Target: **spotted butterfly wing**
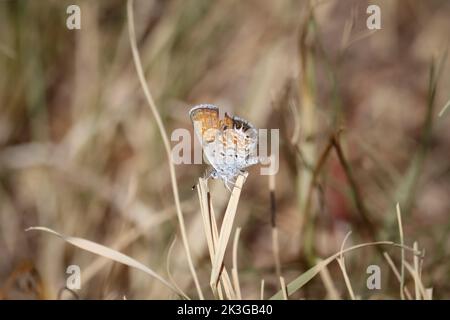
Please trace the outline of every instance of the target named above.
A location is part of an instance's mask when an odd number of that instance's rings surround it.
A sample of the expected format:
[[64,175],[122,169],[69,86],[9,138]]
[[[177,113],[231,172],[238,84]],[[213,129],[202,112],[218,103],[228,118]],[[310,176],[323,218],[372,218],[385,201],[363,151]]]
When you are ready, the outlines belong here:
[[232,117],[226,113],[224,118],[220,119],[219,114],[219,110],[216,106],[203,104],[193,107],[190,112],[190,116],[193,123],[196,134],[201,144],[207,159],[215,170],[214,174],[216,173],[226,183],[233,180],[243,169],[258,162],[256,153],[257,145],[257,131],[249,122],[237,117]]
[[201,144],[207,159],[210,164],[214,167],[215,148],[214,147],[216,139],[219,134],[219,129],[220,125],[219,120],[219,110],[216,106],[212,105],[203,104],[194,107],[190,110],[189,114],[194,127],[194,131],[197,137]]

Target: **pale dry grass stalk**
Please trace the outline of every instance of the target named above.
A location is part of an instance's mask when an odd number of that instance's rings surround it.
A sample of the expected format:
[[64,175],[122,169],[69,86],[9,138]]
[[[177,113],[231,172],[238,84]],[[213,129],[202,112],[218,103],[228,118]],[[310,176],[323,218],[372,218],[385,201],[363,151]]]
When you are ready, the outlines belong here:
[[112,260],[129,266],[138,269],[160,281],[160,282],[180,296],[184,296],[184,293],[180,291],[166,280],[159,275],[151,269],[147,267],[141,263],[130,257],[122,253],[102,245],[85,239],[74,237],[66,236],[48,228],[42,227],[31,227],[26,229],[26,231],[33,231],[31,230],[43,231],[52,234],[77,247]]
[[[219,234],[216,219],[209,192],[207,182],[204,178],[199,178],[199,182],[197,186],[200,204],[200,208],[206,240],[212,266],[214,265],[214,259],[217,249],[219,238]],[[223,291],[227,299],[235,299],[236,295],[226,267],[224,265],[223,267],[220,279],[221,281],[216,284],[211,286],[214,295],[220,299],[223,299]]]
[[433,298],[433,288],[426,288],[427,299],[432,300]]
[[249,173],[246,173],[238,176],[235,185],[233,189],[225,212],[222,224],[220,230],[219,237],[217,245],[217,249],[215,253],[213,267],[210,281],[211,285],[215,285],[218,282],[224,258],[225,252],[231,233],[235,216],[237,211],[237,207],[239,200],[241,191],[246,178]]
[[265,283],[264,279],[261,280],[260,293],[260,300],[264,300],[264,293]]
[[[414,282],[415,294],[415,300],[432,300],[432,288],[426,288],[422,281],[421,274],[421,270],[419,258],[422,258],[417,255],[413,255],[413,262],[412,266],[408,261],[404,261],[405,268],[410,274],[413,278]],[[414,251],[419,251],[417,241],[415,241],[413,247]]]
[[[350,247],[334,254],[316,264],[316,265],[312,267],[292,281],[287,285],[288,297],[301,288],[319,273],[325,267],[330,263],[341,256],[342,254],[366,247],[384,245],[389,245],[394,247],[403,249],[408,250],[412,252],[416,255],[420,255],[421,253],[416,251],[412,248],[390,241],[379,241],[375,242],[364,243]],[[277,300],[282,299],[283,295],[281,290],[278,292],[269,299],[273,300]]]
[[237,251],[240,233],[241,232],[241,228],[239,226],[236,230],[234,239],[233,244],[233,264],[232,273],[233,281],[237,299],[242,300],[242,296],[241,291],[238,274],[237,261]]
[[242,188],[248,173],[246,173],[238,176],[230,197],[219,232],[213,207],[206,179],[200,177],[197,185],[204,230],[212,266],[210,283],[214,296],[221,298],[221,290],[223,289],[228,299],[242,299],[237,272],[237,246],[240,229],[236,231],[233,248],[233,265],[231,279],[223,262],[225,253],[230,237]]
[[[405,265],[404,267],[405,259],[405,253],[403,249],[401,251],[401,260],[400,281],[400,295],[402,300],[404,300],[404,293],[403,286],[404,288],[404,283]],[[399,203],[397,203],[396,208],[397,217],[399,230],[400,240],[400,244],[404,246],[404,239],[402,222],[401,215],[400,207]]]
[[[279,246],[278,227],[276,221],[276,202],[275,193],[276,185],[275,172],[271,172],[271,173],[268,177],[269,182],[270,206],[271,221],[272,229],[272,249],[274,257],[275,265],[275,269],[277,278],[280,278],[282,276],[281,267],[280,253]],[[270,161],[274,161],[274,157],[271,157]]]
[[336,259],[343,274],[346,286],[350,296],[352,300],[356,300],[354,293],[351,283],[346,270],[344,257],[343,252],[345,244],[346,241],[351,234],[351,230],[350,232],[348,232],[343,241],[341,245],[340,253],[340,257]]
[[293,145],[297,145],[299,141],[300,137],[300,133],[301,133],[299,120],[300,118],[299,111],[298,109],[293,102],[290,102],[288,106],[291,111],[293,115],[294,127],[292,136],[290,140],[291,144]]
[[282,293],[283,294],[283,298],[284,300],[288,300],[288,296],[287,289],[284,277],[281,276],[279,279]]
[[425,287],[418,273],[411,264],[405,261],[404,263],[406,270],[410,273],[413,278],[415,283],[415,287],[419,288],[418,289],[419,297],[416,296],[416,300],[422,300],[420,299],[429,300],[429,298],[427,295]]
[[275,263],[275,268],[276,274],[278,278],[281,277],[281,264],[279,254],[279,246],[278,233],[278,229],[275,225],[273,228],[272,226],[272,244],[273,252]]
[[[298,145],[305,163],[311,164],[316,162],[317,152],[317,147],[315,138],[317,133],[317,109],[315,91],[315,56],[310,44],[315,35],[312,25],[313,17],[313,9],[311,1],[308,1],[307,5],[299,30],[297,47],[299,64],[298,77],[298,94],[300,98],[300,107],[299,114],[300,118],[301,138]],[[308,188],[314,179],[312,171],[305,167],[301,167],[296,180],[299,212],[303,218],[301,227],[304,232],[305,253],[311,261],[311,259],[313,249],[309,238],[313,237],[313,227],[312,218],[315,211],[307,212],[308,200]]]
[[438,116],[441,117],[443,116],[446,111],[450,106],[450,100],[449,100],[442,109],[439,113]]
[[[333,300],[340,300],[341,298],[338,292],[330,275],[328,268],[325,266],[324,268],[320,270],[320,276],[324,284],[325,288],[327,291],[327,298]],[[318,264],[321,260],[322,259],[318,259]]]
[[[298,90],[301,98],[300,123],[301,121],[300,127],[302,128],[303,140],[301,144],[301,148],[309,163],[313,163],[315,158],[315,143],[309,139],[315,135],[317,127],[316,118],[316,105],[314,91],[315,58],[310,45],[311,38],[315,36],[311,24],[313,17],[312,9],[310,6],[305,13],[299,32],[298,43],[298,52],[300,64]],[[306,181],[303,182],[303,195],[306,196],[307,187],[311,178],[311,173],[306,170],[305,173],[307,173],[309,178],[305,177]]]
[[[119,251],[123,250],[152,228],[154,228],[171,219],[174,215],[174,207],[169,207],[164,210],[160,213],[156,219],[149,219],[143,222],[139,228],[135,227],[129,230],[120,236],[110,247],[115,250]],[[81,274],[84,283],[88,283],[106,264],[110,263],[110,261],[101,257],[99,257],[82,270],[82,276]]]
[[[418,256],[414,256],[413,259],[414,265],[414,269],[417,274],[421,277],[419,266],[419,258]],[[417,282],[415,282],[415,294],[416,300],[420,300],[420,290]],[[413,245],[414,250],[417,250],[418,252],[418,244],[416,240]]]
[[204,299],[204,298],[192,259],[186,232],[185,227],[184,219],[181,208],[175,170],[171,155],[171,151],[169,139],[165,130],[164,124],[161,118],[155,103],[148,87],[144,74],[141,61],[137,47],[134,23],[133,6],[133,0],[128,0],[127,5],[129,36],[134,62],[143,91],[151,111],[157,123],[161,135],[168,160],[171,182],[172,188],[179,224],[182,240],[185,250],[190,270],[200,299]]
[[[387,261],[394,274],[400,283],[401,283],[401,276],[398,269],[397,268],[387,252],[384,252],[383,255]],[[404,287],[405,294],[407,299],[410,300],[412,300],[412,296],[407,287]]]
[[349,44],[352,31],[354,28],[356,17],[356,12],[355,7],[352,7],[351,10],[350,16],[345,22],[342,36],[340,46],[340,51],[343,52],[345,51]]
[[[330,263],[336,259],[341,267],[348,290],[352,299],[356,299],[347,274],[343,257],[345,253],[369,246],[389,245],[400,249],[402,253],[402,266],[406,267],[412,275],[419,286],[420,292],[426,299],[431,299],[432,288],[425,289],[420,277],[420,266],[417,271],[409,264],[405,261],[404,256],[405,250],[411,251],[416,257],[423,254],[415,248],[412,248],[404,245],[403,234],[399,205],[397,203],[397,217],[399,221],[400,237],[401,243],[397,243],[390,241],[380,241],[364,243],[344,249],[344,244],[351,232],[348,233],[344,239],[339,252],[334,254],[323,260],[321,260],[312,267],[292,281],[286,287],[288,297],[301,288],[325,268]],[[388,262],[396,275],[400,279],[402,292],[404,289],[404,275],[395,272],[396,268],[392,261],[386,253],[383,253]],[[282,289],[269,299],[278,300],[283,298],[284,294]]]

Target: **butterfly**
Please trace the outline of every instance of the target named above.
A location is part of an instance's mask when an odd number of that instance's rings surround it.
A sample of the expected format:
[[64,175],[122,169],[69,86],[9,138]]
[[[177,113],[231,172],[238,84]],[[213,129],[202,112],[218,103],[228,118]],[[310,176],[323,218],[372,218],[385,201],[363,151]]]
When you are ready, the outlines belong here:
[[244,173],[246,168],[259,162],[257,154],[258,136],[257,129],[247,121],[235,116],[231,116],[226,113],[223,119],[219,119],[219,107],[209,104],[202,104],[193,107],[189,113],[196,135],[200,142],[207,160],[213,168],[206,174],[206,178],[221,179],[229,191],[234,185],[239,174]]

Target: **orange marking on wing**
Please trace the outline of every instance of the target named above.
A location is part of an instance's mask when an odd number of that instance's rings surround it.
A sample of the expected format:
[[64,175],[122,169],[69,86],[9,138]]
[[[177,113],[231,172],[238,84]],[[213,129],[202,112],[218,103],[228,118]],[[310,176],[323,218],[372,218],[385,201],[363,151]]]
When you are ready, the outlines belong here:
[[226,113],[225,112],[225,117],[219,121],[220,123],[220,127],[222,130],[229,129],[233,128],[233,119]]
[[200,127],[198,128],[202,131],[200,133],[204,140],[209,143],[215,140],[216,133],[220,126],[218,110],[212,109],[205,108],[201,109],[197,109],[191,116],[193,122],[200,122]]

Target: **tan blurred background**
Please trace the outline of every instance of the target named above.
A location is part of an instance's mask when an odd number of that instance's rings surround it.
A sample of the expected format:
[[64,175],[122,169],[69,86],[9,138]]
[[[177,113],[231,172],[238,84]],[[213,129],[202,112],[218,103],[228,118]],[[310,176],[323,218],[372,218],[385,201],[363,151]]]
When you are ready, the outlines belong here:
[[[169,135],[176,128],[192,129],[187,111],[197,103],[214,103],[261,128],[280,128],[280,169],[276,177],[276,203],[282,271],[287,283],[309,268],[304,248],[306,188],[330,134],[341,129],[340,143],[354,180],[352,184],[334,150],[319,173],[312,200],[314,254],[323,258],[339,250],[346,232],[354,231],[348,245],[371,240],[399,241],[394,204],[401,204],[406,245],[412,246],[415,240],[426,251],[422,275],[427,287],[433,287],[434,298],[450,298],[450,201],[450,112],[437,116],[450,97],[450,64],[444,63],[450,32],[450,1],[393,0],[375,1],[221,0],[135,0],[134,9],[138,45],[145,74]],[[82,299],[156,299],[175,298],[171,292],[147,275],[77,249],[50,235],[24,231],[26,227],[39,225],[111,246],[137,259],[167,278],[167,252],[178,230],[167,161],[156,122],[145,101],[132,58],[127,27],[125,0],[63,1],[0,0],[0,293],[2,298],[57,298],[59,290],[65,286],[67,265],[76,264],[82,269],[82,288],[76,293]],[[258,167],[251,169],[241,197],[235,224],[243,228],[239,245],[239,274],[244,298],[258,298],[261,279],[265,279],[267,297],[279,290],[272,249],[268,177],[259,175]],[[207,167],[203,165],[178,165],[177,180],[191,248],[202,286],[208,293],[210,265],[200,218],[197,192],[190,189]],[[347,269],[356,293],[362,298],[398,298],[398,282],[378,250],[366,249],[347,255]],[[170,269],[178,285],[191,295],[196,295],[179,236],[171,255]],[[319,276],[293,297],[324,299],[328,294]],[[382,289],[375,292],[366,289],[366,267],[371,264],[381,265]],[[216,212],[222,214],[229,194],[218,181],[210,181]],[[371,33],[366,26],[368,4],[378,4],[381,9],[381,29]],[[66,7],[74,3],[81,7],[81,30],[66,29]],[[339,293],[347,299],[345,284],[336,263],[328,268]],[[362,201],[374,232],[368,239],[358,201]],[[430,70],[433,63],[437,82],[435,100],[430,102]],[[387,249],[398,263],[399,250]],[[360,197],[355,199],[355,186]]]

